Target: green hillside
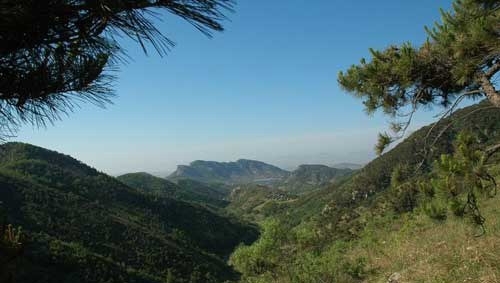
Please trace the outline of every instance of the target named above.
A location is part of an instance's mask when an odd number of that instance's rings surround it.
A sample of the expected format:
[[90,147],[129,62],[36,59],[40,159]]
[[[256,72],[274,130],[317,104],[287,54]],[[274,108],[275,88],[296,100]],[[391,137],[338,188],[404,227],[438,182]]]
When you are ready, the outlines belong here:
[[[113,178],[99,172],[68,156],[27,144],[10,143],[0,146],[0,199],[10,222],[16,227],[23,226],[25,253],[18,265],[17,281],[24,282],[211,282],[238,281],[238,272],[242,274],[241,282],[386,282],[391,278],[401,282],[494,282],[500,275],[500,258],[493,252],[500,244],[499,198],[491,194],[491,180],[477,179],[486,172],[496,179],[500,177],[499,155],[494,155],[483,165],[478,150],[500,142],[500,111],[491,108],[479,111],[489,103],[483,102],[458,111],[429,131],[433,125],[419,129],[391,150],[352,174],[345,174],[330,185],[298,196],[284,190],[257,184],[240,185],[231,189],[228,185],[205,184],[194,180],[179,178],[173,182],[142,173],[135,173]],[[477,198],[480,214],[464,206],[469,187],[478,187]],[[302,181],[312,177],[320,183],[330,177],[324,170],[303,170]],[[260,238],[255,228],[237,221],[235,217],[257,223],[261,228]],[[484,225],[486,233],[477,238],[482,230],[480,224]],[[441,190],[453,183],[451,192]],[[473,168],[474,175],[466,175],[468,168]],[[309,172],[322,172],[317,177]]]
[[[88,0],[2,0],[0,10],[0,283],[500,283],[500,0],[382,1]],[[26,143],[9,141],[17,139],[65,149],[103,168],[94,168],[68,155]],[[263,162],[239,157],[255,158],[275,162],[288,170]],[[130,173],[115,177],[98,170]],[[132,168],[148,168],[149,174]],[[150,54],[169,60],[150,59]],[[426,121],[434,122],[417,130]]]
[[229,197],[230,202],[226,209],[229,213],[236,215],[241,218],[254,222],[258,222],[265,218],[284,211],[289,208],[289,204],[295,201],[297,197],[285,191],[261,185],[253,184],[243,185],[234,188]]
[[[318,214],[323,209],[328,208],[328,203],[335,204],[336,209],[346,212],[354,210],[358,206],[372,207],[378,205],[378,201],[387,200],[386,192],[390,185],[394,169],[402,165],[419,168],[416,174],[424,175],[430,172],[433,162],[442,154],[453,152],[453,143],[460,131],[468,131],[477,135],[480,144],[485,147],[500,141],[500,111],[494,109],[478,110],[488,106],[489,102],[483,102],[458,110],[452,116],[442,121],[429,132],[433,125],[428,125],[416,131],[388,152],[370,162],[361,169],[340,183],[323,190],[301,197],[295,204],[294,210],[305,212],[313,210]],[[439,139],[435,138],[443,131]]]
[[142,191],[142,192],[160,195],[170,196],[174,195],[175,192],[180,189],[177,185],[165,179],[160,178],[144,172],[138,172],[136,173],[130,173],[118,176],[117,179],[130,187],[135,188]]
[[213,183],[209,184],[189,179],[178,179],[174,181],[180,188],[183,194],[194,195],[198,196],[199,202],[206,202],[210,200],[217,200],[213,202],[218,204],[220,206],[224,206],[228,204],[227,199],[229,194],[231,190],[231,186],[226,185],[222,183]]
[[302,193],[323,188],[340,181],[353,173],[355,171],[347,168],[339,169],[330,167],[323,165],[300,165],[296,170],[292,171],[290,175],[283,182],[279,184],[279,188],[294,193]]
[[0,146],[0,199],[10,222],[16,227],[22,226],[24,232],[25,253],[18,267],[16,282],[166,282],[219,282],[237,278],[237,274],[223,261],[238,243],[252,241],[257,233],[254,229],[217,214],[201,206],[157,195],[144,194],[67,156],[41,148],[22,143],[9,143]]
[[[455,145],[459,132],[469,132],[480,149],[500,142],[500,111],[496,109],[477,110],[489,105],[484,102],[458,111],[435,127],[435,131],[428,136],[430,125],[417,131],[390,151],[371,162],[358,172],[339,184],[303,196],[288,205],[287,209],[278,212],[262,222],[263,231],[259,240],[251,246],[239,248],[232,256],[231,262],[244,276],[242,282],[494,282],[500,275],[500,258],[493,251],[500,245],[500,226],[497,215],[500,208],[496,195],[491,198],[490,189],[482,193],[480,189],[477,194],[477,202],[485,220],[486,234],[478,238],[477,214],[467,207],[457,206],[457,201],[465,203],[466,192],[472,187],[489,188],[486,181],[477,182],[478,174],[467,177],[462,173],[448,173],[442,170],[457,170],[447,164],[461,160]],[[498,180],[500,173],[497,156],[493,156],[485,168],[476,170],[487,170]],[[438,187],[455,182],[450,194]],[[449,129],[431,147],[433,140],[445,127]],[[459,186],[464,193],[454,192]],[[458,148],[463,152],[464,144]],[[438,159],[442,164],[433,162]],[[454,153],[446,157],[439,156]]]
[[222,185],[218,186],[205,184],[192,180],[177,180],[175,183],[162,178],[156,177],[147,173],[129,173],[117,177],[117,179],[132,188],[135,188],[145,193],[169,197],[189,202],[207,205],[218,208],[226,206],[228,202],[224,200],[229,193],[227,188]]

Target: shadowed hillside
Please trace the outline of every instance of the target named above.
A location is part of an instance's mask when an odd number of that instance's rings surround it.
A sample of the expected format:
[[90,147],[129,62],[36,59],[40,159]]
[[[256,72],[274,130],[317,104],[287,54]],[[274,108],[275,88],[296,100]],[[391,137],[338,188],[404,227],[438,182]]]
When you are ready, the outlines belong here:
[[229,193],[229,189],[224,187],[224,185],[210,185],[187,179],[179,180],[175,183],[162,178],[156,177],[147,173],[131,173],[119,176],[116,178],[131,188],[135,188],[145,193],[169,197],[185,201],[212,206],[213,207],[224,207],[229,203],[225,200]]
[[17,282],[162,282],[168,276],[176,278],[176,282],[218,282],[236,278],[237,274],[226,265],[223,259],[241,242],[249,242],[257,235],[255,229],[238,223],[197,205],[158,195],[144,194],[123,184],[115,179],[97,171],[68,156],[27,144],[10,143],[0,146],[0,198],[7,213],[9,222],[16,226],[22,226],[25,236],[25,255],[18,270]]

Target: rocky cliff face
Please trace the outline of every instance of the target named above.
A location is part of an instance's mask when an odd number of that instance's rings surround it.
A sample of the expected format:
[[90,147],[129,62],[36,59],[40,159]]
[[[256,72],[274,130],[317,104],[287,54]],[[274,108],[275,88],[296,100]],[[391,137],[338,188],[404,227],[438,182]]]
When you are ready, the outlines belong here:
[[263,162],[253,160],[241,159],[234,162],[226,162],[204,161],[200,160],[192,162],[188,165],[179,165],[176,171],[167,177],[170,179],[193,179],[198,181],[210,183],[213,182],[217,182],[229,184],[248,183],[262,183],[280,181],[289,176],[290,173],[277,167]]

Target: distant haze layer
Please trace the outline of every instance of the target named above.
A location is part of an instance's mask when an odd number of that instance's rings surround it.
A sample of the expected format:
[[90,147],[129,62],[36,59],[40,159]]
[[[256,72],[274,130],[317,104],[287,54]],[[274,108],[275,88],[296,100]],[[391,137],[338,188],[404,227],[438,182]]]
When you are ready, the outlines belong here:
[[188,164],[194,160],[233,161],[239,159],[247,159],[260,160],[277,166],[286,170],[293,170],[302,164],[316,164],[333,165],[341,163],[348,163],[365,164],[374,157],[373,146],[376,140],[377,130],[373,129],[363,131],[323,134],[314,133],[301,136],[292,136],[268,138],[249,138],[244,140],[201,142],[191,144],[177,145],[173,140],[155,141],[144,139],[145,146],[140,147],[132,140],[124,140],[119,144],[113,144],[103,140],[100,144],[80,142],[69,145],[63,144],[54,144],[48,141],[37,145],[54,149],[61,152],[65,152],[100,170],[113,175],[119,175],[124,173],[144,171],[159,176],[166,176],[175,170],[177,165]]

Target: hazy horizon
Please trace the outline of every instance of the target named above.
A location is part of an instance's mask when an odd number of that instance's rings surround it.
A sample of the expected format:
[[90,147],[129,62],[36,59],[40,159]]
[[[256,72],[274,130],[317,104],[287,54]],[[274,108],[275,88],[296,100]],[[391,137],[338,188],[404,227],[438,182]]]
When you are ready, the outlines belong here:
[[[130,151],[124,148],[120,149],[111,145],[104,151],[84,151],[82,156],[74,155],[69,148],[53,145],[36,144],[28,141],[12,140],[29,143],[72,156],[80,161],[112,176],[117,176],[128,173],[145,172],[161,177],[165,177],[175,171],[178,165],[188,165],[192,162],[198,160],[225,162],[233,162],[239,159],[249,159],[264,162],[278,167],[285,170],[292,171],[300,165],[309,164],[318,164],[330,166],[345,163],[364,165],[377,156],[373,148],[376,142],[377,133],[386,129],[384,128],[362,131],[342,132],[335,134],[308,134],[301,136],[282,138],[270,138],[248,141],[234,141],[221,144],[204,144],[180,150],[170,145],[157,152],[155,146],[151,146],[155,151]],[[116,159],[123,160],[129,158],[134,166],[121,170],[109,170],[116,165]],[[415,124],[407,132],[407,136],[417,129],[426,124]],[[304,146],[313,149],[305,153]],[[395,146],[398,142],[391,146],[391,148]]]
[[[233,161],[242,158],[259,160],[289,170],[301,164],[367,163],[375,156],[373,150],[378,132],[387,130],[387,118],[380,114],[366,116],[361,101],[343,92],[336,82],[337,73],[369,55],[368,48],[381,48],[408,41],[416,45],[425,41],[424,27],[439,18],[439,8],[449,9],[452,1],[360,1],[350,2],[318,1],[312,5],[302,1],[289,1],[285,7],[281,2],[255,1],[241,1],[225,23],[226,31],[208,39],[187,24],[171,17],[159,24],[162,30],[178,44],[165,58],[159,58],[151,48],[149,56],[144,55],[137,45],[124,41],[131,61],[121,66],[114,89],[118,95],[106,110],[85,103],[73,113],[45,129],[38,129],[28,126],[22,128],[16,140],[33,144],[68,154],[102,171],[114,175],[130,172],[173,172],[178,164],[187,164],[194,160]],[[422,111],[414,119],[412,130],[433,121],[434,111]]]

